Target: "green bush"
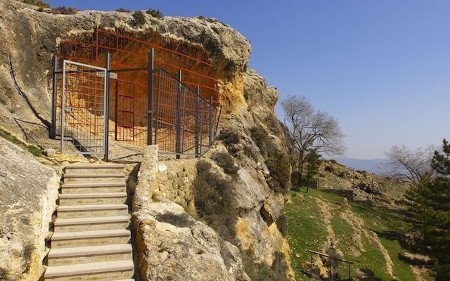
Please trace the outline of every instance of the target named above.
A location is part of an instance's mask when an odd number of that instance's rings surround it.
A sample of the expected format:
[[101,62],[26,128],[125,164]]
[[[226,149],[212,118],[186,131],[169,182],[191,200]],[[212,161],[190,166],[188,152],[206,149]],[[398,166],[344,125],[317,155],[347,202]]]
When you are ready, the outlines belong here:
[[131,10],[123,8],[117,8],[116,11],[119,12],[130,13],[131,11]]
[[158,18],[162,18],[164,16],[160,10],[154,9],[149,9],[145,12],[148,14],[154,17]]
[[254,141],[257,145],[266,161],[265,163],[270,172],[271,177],[269,180],[270,187],[277,192],[287,193],[289,188],[290,170],[290,160],[287,154],[283,152],[276,148],[274,143],[269,137],[267,132],[260,126],[255,126],[250,129],[251,136]]
[[250,158],[254,160],[257,160],[257,156],[254,150],[251,146],[247,145],[246,144],[243,148],[244,154]]
[[23,0],[23,3],[32,5],[37,6],[41,8],[50,8],[50,5],[44,1],[42,0]]
[[145,14],[141,11],[135,11],[132,15],[133,19],[132,22],[134,26],[138,26],[139,27],[145,24],[146,23],[146,19]]
[[219,135],[217,137],[218,140],[222,140],[223,142],[227,147],[233,145],[237,144],[240,142],[240,138],[239,133],[233,130],[224,130],[226,131],[221,131]]
[[332,173],[334,173],[335,170],[333,166],[329,165],[328,165],[323,169],[326,171]]
[[210,158],[213,160],[223,169],[225,173],[231,176],[236,176],[239,169],[235,164],[233,157],[227,153],[219,152],[221,153],[216,153]]
[[288,233],[288,229],[287,222],[288,221],[287,217],[284,213],[280,215],[275,222],[278,229],[284,238],[285,237],[286,237]]
[[53,8],[52,11],[53,14],[73,15],[77,13],[79,11],[76,9],[71,7],[67,7],[63,6],[61,7]]
[[275,252],[275,258],[271,266],[265,263],[256,263],[253,250],[245,250],[242,255],[243,266],[246,273],[247,273],[251,280],[262,281],[287,281],[287,275],[289,267],[285,260],[285,255],[280,252]]
[[237,215],[235,197],[233,192],[234,186],[232,181],[221,177],[220,174],[211,171],[211,164],[203,160],[202,160],[197,163],[197,176],[194,182],[194,189],[195,207],[200,217],[210,226],[224,238],[231,241],[235,236],[235,227]]

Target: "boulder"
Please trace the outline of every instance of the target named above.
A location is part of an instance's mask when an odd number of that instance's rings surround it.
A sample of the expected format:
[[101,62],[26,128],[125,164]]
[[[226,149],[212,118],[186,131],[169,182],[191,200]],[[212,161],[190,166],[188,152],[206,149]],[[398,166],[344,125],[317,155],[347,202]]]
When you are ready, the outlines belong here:
[[54,170],[38,162],[31,154],[19,147],[0,138],[0,214],[0,223],[1,227],[0,234],[0,280],[38,280],[43,270],[42,261],[45,248],[45,239],[49,231],[49,224],[52,214],[55,210],[59,184],[59,178]]
[[139,263],[143,280],[205,280],[249,280],[242,268],[242,262],[239,251],[235,246],[223,240],[208,226],[196,220],[184,211],[181,206],[170,201],[149,203],[147,207],[138,211],[133,214],[133,219],[137,232],[136,239],[138,247]]

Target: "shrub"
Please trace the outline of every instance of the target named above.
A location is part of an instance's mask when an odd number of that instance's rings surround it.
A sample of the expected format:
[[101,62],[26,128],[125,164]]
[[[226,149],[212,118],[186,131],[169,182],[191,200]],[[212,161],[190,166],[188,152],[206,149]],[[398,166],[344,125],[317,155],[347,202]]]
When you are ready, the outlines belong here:
[[75,14],[79,11],[76,9],[71,7],[67,7],[63,6],[61,7],[53,8],[52,11],[53,14],[56,14],[71,15]]
[[217,138],[218,140],[222,140],[223,142],[227,147],[233,145],[237,144],[240,142],[240,138],[239,133],[233,130],[224,130],[226,131],[221,131]]
[[250,158],[254,160],[257,160],[257,156],[254,150],[251,146],[247,145],[246,144],[243,148],[244,154],[248,156]]
[[146,23],[146,19],[145,14],[141,11],[135,11],[132,15],[133,18],[132,23],[134,26],[138,26],[139,27],[145,24]]
[[263,155],[264,156],[266,156],[270,145],[271,141],[268,136],[268,135],[265,131],[261,126],[255,126],[251,128],[250,129],[251,137],[258,147]]
[[272,179],[272,183],[271,185],[276,191],[284,193],[288,191],[289,187],[290,167],[290,163],[288,158],[286,154],[274,149],[275,150],[271,153],[266,161],[266,164],[270,172],[270,175]]
[[32,5],[37,6],[43,9],[44,8],[50,8],[50,5],[44,1],[42,0],[23,0],[23,3]]
[[131,11],[131,10],[123,8],[119,8],[115,10],[118,12],[130,13]]
[[237,166],[235,166],[234,160],[232,156],[227,153],[219,152],[221,153],[216,153],[211,157],[217,164],[219,166],[223,169],[225,173],[231,176],[236,176],[239,169]]
[[287,218],[287,217],[284,213],[280,215],[275,222],[278,229],[284,238],[285,237],[286,237],[288,233]]
[[333,166],[329,165],[328,165],[323,169],[326,171],[332,173],[335,171]]
[[37,157],[41,157],[42,155],[42,150],[38,147],[33,145],[29,145],[26,147],[28,151],[32,154]]
[[149,9],[145,12],[148,14],[154,17],[158,18],[162,18],[164,16],[160,10],[154,9]]
[[271,177],[269,180],[270,186],[274,191],[286,193],[289,189],[290,169],[290,160],[286,153],[283,152],[276,148],[272,141],[269,137],[266,131],[260,126],[255,126],[250,129],[251,136],[254,141],[257,145],[265,159],[266,159],[265,163],[270,172]]
[[203,160],[197,163],[197,176],[194,182],[194,190],[195,206],[198,213],[203,220],[223,237],[226,239],[231,240],[235,237],[235,227],[237,214],[234,206],[236,206],[233,190],[234,186],[232,181],[221,177],[220,174],[211,171],[211,164]]

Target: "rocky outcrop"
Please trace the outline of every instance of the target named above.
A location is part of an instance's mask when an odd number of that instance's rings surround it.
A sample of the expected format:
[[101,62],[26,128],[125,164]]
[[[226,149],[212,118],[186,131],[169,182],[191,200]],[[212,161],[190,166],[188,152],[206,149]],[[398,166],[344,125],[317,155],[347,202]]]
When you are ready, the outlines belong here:
[[195,219],[185,212],[181,206],[169,201],[165,202],[155,202],[148,205],[148,207],[134,214],[140,253],[142,257],[140,261],[143,280],[189,280],[249,280],[242,268],[242,262],[238,248],[220,238],[213,229]]
[[43,270],[42,265],[45,249],[45,239],[49,231],[49,224],[56,205],[59,183],[59,178],[54,170],[36,161],[31,154],[16,146],[0,138],[0,214],[0,223],[2,227],[0,231],[0,280],[38,280]]
[[[113,28],[118,27],[137,32],[156,31],[164,37],[203,47],[208,53],[221,76],[226,77],[222,83],[229,84],[228,80],[233,80],[236,75],[246,70],[251,49],[249,41],[234,29],[216,20],[201,18],[168,17],[156,18],[146,14],[146,23],[138,28],[133,26],[131,13],[95,11],[80,11],[74,15],[55,15],[38,11],[36,6],[24,4],[18,1],[0,0],[0,35],[1,39],[0,48],[0,122],[8,129],[27,141],[40,144],[44,146],[56,146],[52,141],[48,140],[48,127],[50,119],[51,86],[49,73],[51,69],[51,53],[57,53],[59,41],[73,34],[92,32],[98,26],[105,28]],[[223,94],[223,100],[231,100],[232,93]]]
[[[146,23],[139,28],[132,26],[132,14],[116,12],[82,11],[74,15],[56,15],[39,12],[35,7],[14,1],[0,0],[0,62],[0,121],[4,126],[29,142],[38,144],[44,147],[57,147],[57,143],[48,139],[47,128],[50,117],[50,81],[49,77],[51,54],[57,50],[59,40],[69,35],[91,32],[98,26],[106,28],[120,27],[136,32],[156,31],[164,37],[202,47],[207,52],[216,68],[220,81],[220,100],[223,107],[219,141],[202,159],[171,160],[147,163],[145,158],[141,166],[133,203],[134,218],[139,245],[142,255],[140,261],[144,276],[151,280],[185,280],[185,276],[196,276],[198,280],[208,280],[220,278],[224,280],[245,280],[247,276],[254,280],[282,280],[292,278],[289,257],[289,248],[283,233],[283,207],[289,183],[290,166],[286,156],[289,149],[285,138],[284,129],[274,113],[274,106],[278,98],[276,89],[269,86],[255,71],[247,69],[251,48],[248,40],[231,27],[213,19],[170,17],[156,18],[146,14]],[[200,203],[213,197],[216,205],[203,208]],[[224,157],[236,167],[231,169],[222,163],[219,157]],[[155,150],[147,152],[147,158],[154,158]],[[203,171],[198,169],[200,162],[209,169]],[[218,220],[224,220],[226,227],[218,224]],[[179,264],[180,273],[172,269]]]

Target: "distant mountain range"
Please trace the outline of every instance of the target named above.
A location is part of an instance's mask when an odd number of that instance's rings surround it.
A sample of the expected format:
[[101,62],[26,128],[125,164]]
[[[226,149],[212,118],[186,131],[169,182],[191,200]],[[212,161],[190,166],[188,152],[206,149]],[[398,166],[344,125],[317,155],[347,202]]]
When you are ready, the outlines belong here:
[[358,170],[364,170],[371,173],[379,174],[381,175],[386,173],[386,170],[384,168],[388,164],[388,160],[386,159],[360,159],[352,158],[343,157],[339,158],[334,159],[339,163],[348,167]]

